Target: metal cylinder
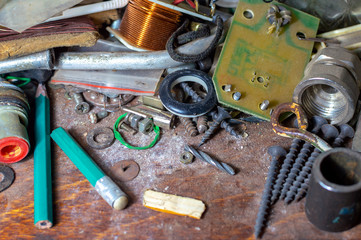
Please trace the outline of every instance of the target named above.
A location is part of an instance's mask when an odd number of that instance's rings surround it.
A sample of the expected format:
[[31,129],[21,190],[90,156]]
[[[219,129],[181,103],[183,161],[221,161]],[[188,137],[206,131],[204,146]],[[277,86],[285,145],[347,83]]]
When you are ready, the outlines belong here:
[[345,148],[335,148],[320,154],[315,161],[312,171],[312,175],[306,201],[305,211],[308,219],[312,223],[317,227],[322,230],[333,232],[337,232],[344,231],[353,227],[359,223],[361,218],[361,154]]
[[53,69],[54,53],[52,49],[20,57],[12,58],[1,61],[0,62],[0,74],[15,72],[24,70],[35,69],[45,69],[49,70]]
[[359,92],[361,77],[361,63],[358,57],[344,48],[338,47],[328,47],[321,50],[306,67],[303,80],[297,85],[294,91],[293,99],[296,103],[301,104],[305,111],[310,116],[318,115],[330,120],[331,124],[340,124],[347,123],[352,117],[355,111]]
[[[144,69],[142,70],[171,68],[184,65],[184,63],[173,60],[169,55],[167,51],[150,51],[148,52],[67,52],[61,53],[55,64],[55,69],[82,70],[137,70]],[[195,54],[200,53],[206,49],[214,38],[214,34],[208,37],[193,41],[182,46],[176,49],[181,53],[186,54]]]
[[19,161],[26,157],[29,151],[30,146],[27,132],[29,105],[26,97],[22,90],[6,81],[0,79],[0,162],[7,163],[11,163]]

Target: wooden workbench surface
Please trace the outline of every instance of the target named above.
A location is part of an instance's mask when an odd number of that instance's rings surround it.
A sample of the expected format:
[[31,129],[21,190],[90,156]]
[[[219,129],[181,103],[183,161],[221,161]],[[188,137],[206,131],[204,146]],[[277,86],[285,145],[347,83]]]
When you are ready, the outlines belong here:
[[[273,133],[269,123],[247,124],[248,139],[238,140],[221,130],[211,141],[204,145],[201,149],[218,159],[230,164],[237,169],[237,174],[232,176],[222,172],[212,166],[197,159],[190,165],[181,164],[178,159],[186,143],[197,145],[201,137],[190,138],[185,136],[183,126],[178,126],[175,130],[162,131],[160,140],[152,149],[140,151],[127,149],[117,141],[109,148],[102,150],[90,149],[85,140],[87,132],[95,126],[88,122],[87,116],[74,114],[72,102],[64,98],[64,89],[50,90],[52,109],[52,129],[62,126],[71,133],[108,175],[113,177],[112,166],[119,161],[132,159],[138,163],[141,169],[137,178],[128,182],[116,182],[130,196],[131,202],[125,210],[119,211],[113,210],[101,197],[61,150],[53,143],[53,190],[55,226],[47,230],[39,230],[35,228],[33,220],[33,160],[31,155],[19,163],[11,164],[16,173],[16,180],[10,188],[0,193],[0,239],[157,239],[254,239],[253,229],[270,161],[267,151],[267,147],[278,144],[288,149],[291,140],[282,138]],[[321,231],[308,222],[304,212],[304,200],[287,206],[281,202],[276,203],[263,239],[361,239],[361,225],[343,233],[329,233]],[[200,220],[153,211],[142,206],[142,195],[148,189],[199,199],[206,203],[207,209]],[[120,113],[113,114],[96,125],[111,127]],[[135,135],[137,143],[146,144],[150,137]]]

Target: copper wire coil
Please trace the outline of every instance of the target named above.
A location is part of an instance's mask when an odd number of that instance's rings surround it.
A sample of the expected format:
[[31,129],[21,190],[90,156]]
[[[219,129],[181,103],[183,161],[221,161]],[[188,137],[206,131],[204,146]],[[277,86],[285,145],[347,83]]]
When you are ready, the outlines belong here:
[[178,27],[181,20],[182,13],[162,6],[146,0],[130,0],[124,15],[119,29],[122,36],[129,44],[148,50],[164,50],[167,40]]

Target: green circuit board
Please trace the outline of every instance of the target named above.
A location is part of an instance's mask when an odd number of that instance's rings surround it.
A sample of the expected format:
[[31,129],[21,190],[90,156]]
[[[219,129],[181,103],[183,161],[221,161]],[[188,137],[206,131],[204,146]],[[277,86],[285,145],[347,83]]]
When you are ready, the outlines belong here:
[[[216,90],[218,101],[223,104],[266,120],[269,120],[272,109],[281,103],[292,101],[293,90],[302,78],[304,69],[310,59],[313,47],[313,41],[300,40],[299,36],[307,38],[315,38],[318,29],[319,19],[310,15],[277,2],[271,3],[277,6],[281,6],[290,11],[291,19],[289,23],[281,27],[279,34],[269,32],[271,24],[266,17],[271,6],[261,0],[240,0],[222,50],[213,78],[214,85]],[[261,109],[260,104],[265,101],[269,102],[267,109]],[[235,101],[233,94],[237,92],[241,92],[241,98]]]

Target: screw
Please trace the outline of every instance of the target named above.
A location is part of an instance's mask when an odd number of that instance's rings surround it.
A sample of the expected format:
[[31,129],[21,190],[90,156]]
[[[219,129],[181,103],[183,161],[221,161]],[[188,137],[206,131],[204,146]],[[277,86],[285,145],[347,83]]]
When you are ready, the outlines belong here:
[[198,133],[197,128],[195,127],[191,118],[180,117],[180,120],[182,124],[183,124],[185,128],[185,132],[190,136],[193,137],[197,135]]
[[242,96],[240,92],[235,92],[235,94],[234,92],[232,96],[235,101],[239,101],[241,97]]
[[345,139],[349,138],[353,138],[355,133],[353,128],[349,125],[347,124],[343,124],[339,126],[340,132],[340,133],[335,139],[332,145],[334,147],[341,147],[341,146],[344,142]]
[[105,111],[100,111],[96,113],[93,112],[89,113],[89,119],[91,123],[95,124],[100,120],[108,116],[108,112],[104,110]]
[[85,114],[89,112],[90,108],[89,104],[86,102],[84,100],[81,93],[78,93],[72,92],[70,95],[76,104],[75,108],[75,112],[78,114]]
[[180,162],[184,164],[188,164],[192,163],[193,159],[194,159],[194,155],[190,152],[186,151],[184,152],[183,152],[180,158]]
[[227,84],[223,86],[224,91],[226,92],[230,92],[231,90],[232,85],[231,84]]
[[203,133],[207,131],[208,127],[208,121],[207,116],[203,115],[203,116],[198,117],[197,122],[197,128],[199,133]]
[[269,100],[264,100],[259,106],[259,108],[263,111],[267,110],[269,106]]
[[211,136],[215,131],[218,127],[222,121],[228,118],[231,118],[231,116],[224,108],[217,106],[218,112],[217,117],[216,117],[208,130],[207,130],[202,138],[200,143],[198,147],[199,147],[205,143],[205,142],[211,138]]
[[303,142],[302,140],[295,138],[297,139],[293,139],[291,146],[288,152],[282,165],[279,173],[277,176],[273,191],[272,192],[272,193],[271,201],[273,205],[278,199],[281,193],[282,188],[285,180],[294,162],[296,155],[299,150],[300,146]]
[[330,124],[326,124],[321,127],[322,137],[327,141],[329,141],[336,138],[339,134],[339,133],[338,129],[334,126]]
[[[203,100],[202,99],[186,82],[183,82],[180,84],[184,92],[191,97],[194,102],[198,102]],[[237,137],[238,138],[242,138],[242,135],[236,132],[232,126],[227,122],[226,121],[222,121],[221,126],[221,128],[223,128],[229,133],[233,136]],[[213,119],[215,119],[217,118],[217,114],[215,110],[214,110],[210,112],[210,116],[211,115]]]
[[124,120],[122,120],[119,125],[119,128],[131,133],[133,135],[134,135],[138,132],[137,131],[127,124],[126,124]]
[[283,147],[277,146],[273,146],[268,149],[268,153],[272,158],[265,185],[259,209],[257,216],[255,227],[255,234],[256,238],[260,237],[267,223],[268,217],[271,209],[272,201],[271,203],[272,191],[272,187],[274,183],[275,179],[277,175],[277,170],[279,165],[279,161],[282,157],[286,156],[287,153]]
[[[292,202],[297,194],[299,188],[301,188],[302,184],[307,177],[310,172],[312,168],[313,163],[315,159],[320,153],[320,151],[312,146],[310,149],[314,148],[310,156],[306,159],[301,159],[300,164],[301,162],[305,161],[303,165],[302,164],[298,165],[295,163],[291,170],[291,174],[290,175],[293,173],[297,173],[298,170],[300,170],[294,179],[295,179],[286,194],[285,201],[288,204]],[[322,117],[318,116],[311,117],[310,124],[312,127],[310,131],[315,134],[319,134],[318,133],[323,125],[327,124],[327,120]],[[301,152],[305,150],[302,150],[305,148],[306,144],[303,145],[305,146],[301,150]]]

